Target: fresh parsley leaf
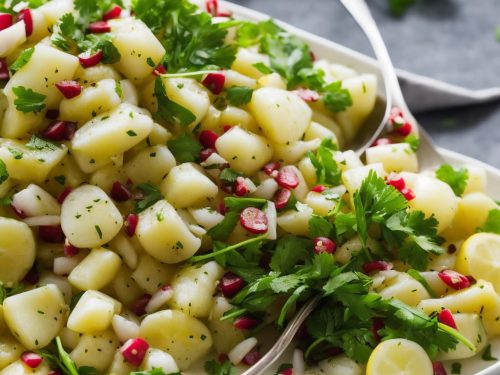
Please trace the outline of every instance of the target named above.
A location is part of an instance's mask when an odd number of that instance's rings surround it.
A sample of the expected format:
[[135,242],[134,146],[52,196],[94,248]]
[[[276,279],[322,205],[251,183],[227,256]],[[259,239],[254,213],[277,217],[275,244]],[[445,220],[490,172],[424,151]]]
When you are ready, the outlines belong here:
[[5,163],[1,158],[0,160],[0,185],[6,181],[9,177],[9,175],[6,164]]
[[183,133],[178,137],[172,140],[168,141],[167,145],[169,149],[172,153],[178,163],[192,162],[197,161],[199,153],[202,149],[201,144],[194,138],[185,133]]
[[178,123],[184,126],[186,126],[190,124],[196,120],[196,116],[186,108],[169,99],[165,88],[162,82],[161,77],[157,77],[155,83],[154,94],[157,100],[158,104],[157,116],[171,124],[176,124]]
[[[213,360],[205,363],[204,368],[207,374],[210,375],[237,375],[237,372],[235,368],[234,368],[229,360],[227,360],[223,363],[222,364],[217,361]],[[156,375],[161,375],[159,374],[153,374]]]
[[7,287],[0,282],[0,305],[2,305],[5,298],[24,292],[25,288],[26,287],[22,284],[14,284],[13,286]]
[[8,151],[12,154],[15,160],[19,160],[22,159],[24,154],[19,150],[15,148],[9,147],[8,146]]
[[417,270],[413,269],[409,269],[407,272],[410,276],[419,282],[426,290],[432,298],[439,298],[439,297],[427,281]]
[[225,214],[225,215],[223,220],[218,224],[207,231],[207,234],[213,239],[217,241],[226,241],[236,226],[239,220],[239,213],[235,212],[229,212]]
[[33,91],[32,89],[21,86],[11,88],[13,92],[17,97],[14,101],[17,110],[26,113],[32,112],[36,114],[37,113],[42,111],[46,106],[44,102],[46,96],[42,94]]
[[221,173],[219,176],[220,181],[225,185],[229,186],[233,186],[236,182],[237,178],[244,175],[241,173],[237,172],[230,168],[225,168]]
[[144,194],[144,197],[136,202],[135,207],[133,213],[139,213],[150,207],[163,198],[163,197],[158,187],[150,184],[144,183],[145,184],[140,184],[135,187]]
[[316,171],[316,183],[336,186],[341,183],[341,171],[333,157],[333,152],[339,149],[337,146],[330,138],[325,138],[322,142],[316,153],[308,152],[308,156]]
[[265,207],[267,203],[267,199],[257,198],[253,198],[231,197],[225,197],[224,201],[226,208],[232,211],[239,212],[246,208],[251,207],[256,207],[261,209]]
[[0,206],[7,206],[11,205],[13,201],[12,198],[13,197],[2,197],[4,198],[0,198]]
[[258,63],[253,64],[254,67],[262,73],[266,75],[269,74],[273,73],[273,70],[263,63],[262,62],[258,62]]
[[293,267],[300,263],[304,263],[311,258],[312,254],[311,250],[312,246],[312,241],[306,238],[288,235],[280,238],[277,242],[276,248],[270,262],[270,268],[274,271],[287,273],[291,271]]
[[491,351],[491,344],[489,344],[485,349],[482,354],[481,356],[482,360],[487,361],[496,361],[497,359],[497,358],[492,356]]
[[45,140],[41,138],[36,135],[32,135],[28,143],[26,143],[26,147],[33,150],[49,150],[53,151],[58,149],[60,147],[59,146],[55,144]]
[[[488,214],[487,220],[486,221],[484,225],[480,229],[480,231],[493,233],[500,234],[500,209],[491,209]],[[1,170],[1,164],[0,166],[0,172]]]
[[414,134],[409,134],[404,140],[404,142],[409,144],[413,152],[417,152],[420,146],[420,138]]
[[233,86],[227,90],[227,97],[231,105],[237,106],[241,106],[247,104],[251,101],[253,93],[253,89],[245,86]]
[[65,351],[63,347],[60,339],[58,335],[55,340],[56,340],[56,344],[58,351],[59,359],[61,364],[61,368],[65,374],[70,375],[79,375],[78,369],[74,361],[70,358],[69,354]]
[[52,44],[64,51],[69,51],[76,47],[76,42],[84,40],[83,25],[79,25],[76,21],[74,15],[71,13],[65,13],[60,19],[55,29],[55,32],[52,34],[51,39]]
[[10,69],[12,73],[13,74],[14,74],[28,63],[35,50],[33,46],[32,48],[26,49],[22,52],[12,65],[10,65]]
[[308,222],[309,228],[309,234],[311,238],[320,237],[331,237],[333,229],[333,225],[324,217],[317,215],[312,215]]
[[104,13],[111,9],[112,5],[116,4],[122,7],[124,6],[122,0],[74,0],[74,5],[75,9],[79,12],[79,18],[83,25],[85,25],[85,30],[89,23],[101,20]]
[[325,107],[334,112],[340,112],[345,110],[352,105],[352,98],[348,89],[342,88],[342,84],[341,81],[337,81],[323,87],[323,92],[324,90],[323,100]]
[[451,373],[454,374],[461,374],[461,372],[462,364],[459,362],[453,362],[451,365]]
[[448,184],[452,189],[457,196],[461,196],[466,188],[468,179],[468,170],[465,168],[455,168],[448,164],[443,164],[437,169],[435,173],[437,178]]

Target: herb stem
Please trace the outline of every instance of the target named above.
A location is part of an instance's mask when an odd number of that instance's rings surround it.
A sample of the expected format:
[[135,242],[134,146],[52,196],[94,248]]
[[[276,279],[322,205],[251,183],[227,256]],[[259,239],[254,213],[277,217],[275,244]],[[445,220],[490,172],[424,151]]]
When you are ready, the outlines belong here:
[[267,232],[265,234],[252,238],[224,248],[214,252],[198,256],[193,256],[190,260],[191,263],[195,263],[207,260],[236,249],[240,248],[267,238]]
[[450,327],[449,326],[442,323],[438,322],[438,328],[443,331],[457,339],[459,342],[463,343],[466,347],[472,351],[475,351],[476,348],[474,344],[472,343],[455,329]]
[[205,74],[214,73],[220,73],[220,71],[216,70],[201,70],[199,71],[185,72],[173,73],[169,73],[161,74],[160,76],[164,78],[178,78],[187,77],[200,76]]

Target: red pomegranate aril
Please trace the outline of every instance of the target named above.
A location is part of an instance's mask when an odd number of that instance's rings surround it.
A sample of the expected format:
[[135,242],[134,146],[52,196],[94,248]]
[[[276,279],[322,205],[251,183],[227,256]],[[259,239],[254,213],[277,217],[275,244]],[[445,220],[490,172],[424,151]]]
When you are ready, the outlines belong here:
[[36,368],[42,363],[43,359],[43,357],[37,353],[31,352],[26,351],[21,354],[21,361],[26,365],[31,368]]
[[413,200],[416,196],[412,190],[408,188],[402,188],[404,189],[400,190],[401,194],[403,194],[403,195],[407,201],[409,201]]
[[213,16],[217,16],[218,12],[218,1],[216,0],[206,0],[206,2],[205,4],[207,13],[208,13]]
[[380,336],[378,331],[385,327],[385,324],[383,319],[381,318],[374,318],[372,319],[372,323],[371,330],[373,335],[376,343],[379,343],[381,340],[381,336]]
[[107,12],[102,17],[104,21],[107,21],[111,19],[119,18],[121,14],[122,10],[121,6],[115,5]]
[[317,193],[321,193],[326,190],[326,187],[322,185],[317,185],[315,186],[310,190]]
[[130,214],[126,216],[124,227],[125,225],[125,233],[130,237],[132,237],[135,233],[139,220],[139,216],[136,214]]
[[13,22],[13,17],[11,14],[5,13],[0,13],[0,31],[1,31],[8,28],[8,27],[12,26]]
[[369,262],[362,265],[363,272],[367,274],[376,271],[383,271],[390,270],[393,268],[393,264],[389,262],[383,261],[372,261],[374,262]]
[[299,184],[299,180],[296,174],[292,168],[290,167],[283,167],[278,173],[276,177],[276,182],[277,182],[279,186],[284,187],[282,188],[295,189]]
[[221,214],[221,215],[225,215],[226,214],[228,210],[226,206],[224,201],[220,201],[217,207],[217,212]]
[[59,110],[55,109],[50,109],[46,112],[45,116],[47,119],[54,120],[58,118],[59,116]]
[[14,212],[19,218],[24,219],[27,217],[26,213],[13,204],[11,204],[11,207]]
[[67,257],[73,257],[79,254],[80,249],[74,246],[66,239],[65,241],[63,251],[64,249],[64,255]]
[[317,237],[313,239],[314,253],[319,254],[324,253],[331,254],[335,253],[336,249],[337,246],[335,242],[329,238],[325,237]]
[[242,316],[237,318],[236,318],[233,324],[234,327],[241,330],[249,330],[253,329],[258,326],[259,322],[259,320],[249,316]]
[[223,128],[223,133],[225,133],[232,129],[233,127],[233,125],[224,125]]
[[449,245],[448,245],[447,249],[447,253],[450,254],[454,254],[457,250],[457,248],[455,244],[451,244]]
[[442,362],[438,361],[439,362],[434,362],[432,363],[433,371],[433,375],[447,375],[447,372]]
[[164,74],[168,73],[167,72],[166,68],[162,65],[158,65],[153,72],[154,75],[158,76]]
[[227,354],[223,353],[222,353],[218,355],[217,359],[220,364],[224,364],[225,362],[229,360],[229,358]]
[[242,227],[251,233],[256,234],[260,234],[268,232],[268,221],[267,217],[264,212],[257,208],[253,207],[248,207],[243,210],[240,214],[240,223]]
[[58,195],[57,200],[60,204],[62,204],[66,198],[72,191],[73,189],[69,187],[67,187]]
[[281,166],[279,162],[270,162],[264,166],[262,170],[268,175],[270,176],[272,175],[274,171],[278,171],[279,170]]
[[149,344],[144,339],[140,338],[135,338],[127,340],[120,349],[120,351],[125,360],[135,366],[139,366],[142,362],[149,348]]
[[230,10],[226,9],[218,9],[217,13],[217,17],[226,17],[228,18],[232,16],[233,14]]
[[81,94],[82,88],[82,87],[78,82],[70,80],[64,80],[55,84],[55,85],[64,96],[66,99],[70,99],[75,97]]
[[76,123],[74,122],[68,122],[68,121],[64,124],[66,125],[64,133],[64,139],[67,140],[72,140],[75,134],[76,130]]
[[225,297],[230,298],[234,297],[239,291],[243,289],[245,285],[245,281],[240,277],[233,273],[229,272],[224,274],[219,283],[218,287],[221,292]]
[[236,182],[234,188],[234,194],[238,196],[242,197],[246,195],[250,192],[245,180],[246,179],[240,176],[238,178],[237,176]]
[[404,137],[408,136],[412,131],[412,127],[410,123],[406,122],[395,130],[400,135]]
[[378,138],[377,141],[376,139],[372,145],[374,147],[386,145],[392,144],[392,141],[388,138]]
[[118,181],[115,181],[112,186],[112,189],[110,195],[115,201],[119,202],[123,202],[128,200],[132,197],[132,193],[131,192],[127,187],[126,185]]
[[55,225],[57,226],[40,226],[38,229],[39,238],[46,242],[51,243],[63,243],[65,240],[65,236],[60,225]]
[[292,194],[290,190],[288,189],[280,189],[275,193],[273,201],[274,201],[276,209],[280,210],[286,207],[288,204],[291,198]]
[[0,58],[0,80],[8,80],[10,76],[9,75],[8,64],[7,66],[6,58]]
[[453,270],[443,270],[438,273],[439,278],[447,285],[453,289],[456,290],[464,289],[469,287],[470,283],[469,279],[465,276]]
[[243,363],[249,366],[252,366],[260,360],[261,356],[261,355],[257,348],[253,348],[250,352],[248,352],[242,360]]
[[200,143],[206,148],[210,148],[215,149],[215,145],[217,140],[219,137],[216,133],[211,130],[205,130],[200,133],[199,138]]
[[76,130],[76,124],[72,122],[62,121],[54,121],[41,133],[42,137],[49,140],[53,141],[57,141],[70,140],[72,139]]
[[153,295],[147,293],[140,296],[133,302],[131,306],[131,310],[138,316],[142,316],[142,315],[146,314],[145,308],[151,299]]
[[200,152],[199,157],[200,161],[206,161],[212,154],[216,152],[216,150],[212,148],[205,148]]
[[293,369],[294,368],[291,367],[281,370],[279,374],[282,375],[293,375]]
[[30,9],[24,9],[19,12],[17,16],[17,20],[19,21],[23,20],[25,24],[25,28],[26,36],[29,37],[33,32],[33,21],[32,14]]
[[306,102],[315,102],[319,100],[319,94],[315,91],[308,89],[303,88],[299,88],[295,90],[294,89],[294,93],[300,97],[300,98]]
[[221,93],[223,89],[225,81],[225,77],[224,73],[220,72],[216,73],[210,73],[202,80],[202,84],[209,89],[212,93],[217,95]]
[[96,65],[99,64],[103,57],[103,52],[104,51],[100,50],[93,54],[83,53],[78,56],[81,66],[85,68],[91,67]]
[[392,186],[398,190],[399,191],[401,191],[406,188],[406,184],[404,179],[402,177],[396,176],[392,176],[394,177],[389,176],[389,178],[387,182],[387,184]]
[[453,316],[450,310],[446,309],[444,309],[439,313],[438,317],[438,321],[452,328],[457,329],[457,326]]
[[111,27],[109,25],[106,21],[98,21],[91,23],[88,27],[88,31],[91,33],[97,34],[100,33],[106,33],[111,31]]

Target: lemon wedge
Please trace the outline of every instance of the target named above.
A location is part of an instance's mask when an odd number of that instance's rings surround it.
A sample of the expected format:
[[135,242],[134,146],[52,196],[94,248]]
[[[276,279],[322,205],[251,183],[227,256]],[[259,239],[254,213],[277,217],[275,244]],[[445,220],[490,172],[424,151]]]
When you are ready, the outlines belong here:
[[496,291],[500,292],[500,235],[491,233],[478,233],[469,237],[462,245],[457,255],[456,270],[465,275],[470,275],[477,279],[483,279],[492,283]]
[[432,375],[433,371],[432,362],[422,347],[412,341],[405,339],[391,339],[382,342],[375,348],[369,358],[366,371],[366,375]]

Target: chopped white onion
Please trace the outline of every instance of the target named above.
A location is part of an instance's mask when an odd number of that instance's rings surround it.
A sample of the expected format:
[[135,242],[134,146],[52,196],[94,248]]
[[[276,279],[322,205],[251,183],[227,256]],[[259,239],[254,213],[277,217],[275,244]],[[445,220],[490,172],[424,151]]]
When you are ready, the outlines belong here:
[[295,349],[293,353],[292,363],[293,369],[293,375],[303,375],[304,373],[305,368],[305,364],[303,352],[299,349]]
[[125,342],[129,339],[139,337],[139,326],[136,322],[129,320],[124,317],[120,315],[114,315],[112,319],[112,327],[115,333],[121,342]]
[[31,227],[44,226],[55,226],[60,225],[61,221],[60,216],[52,215],[42,215],[44,216],[29,217],[23,220],[27,225]]
[[192,224],[191,223],[188,227],[189,229],[195,236],[200,237],[201,237],[207,233],[207,231],[203,228],[200,226]]
[[129,239],[123,235],[118,235],[112,240],[111,247],[114,250],[121,256],[125,263],[129,268],[133,270],[137,267],[138,259],[137,253],[133,245]]
[[261,182],[261,183],[256,189],[253,193],[253,196],[269,200],[273,198],[274,194],[278,191],[279,187],[276,181],[272,178],[268,178]]
[[173,288],[169,285],[167,285],[158,290],[152,297],[149,301],[145,308],[146,313],[150,314],[157,311],[169,301],[173,295]]
[[208,230],[212,228],[221,222],[224,218],[224,216],[215,210],[208,207],[209,208],[189,209],[191,215],[198,224]]
[[74,256],[76,257],[58,257],[54,259],[53,268],[54,273],[61,276],[65,275],[69,275],[74,268],[79,264],[82,258],[80,257]]
[[268,225],[267,238],[271,240],[276,240],[277,238],[277,213],[274,202],[268,201],[267,204],[265,211],[268,221]]
[[246,339],[241,342],[234,347],[228,354],[229,359],[234,365],[238,365],[249,352],[257,345],[258,341],[256,338],[253,337]]

